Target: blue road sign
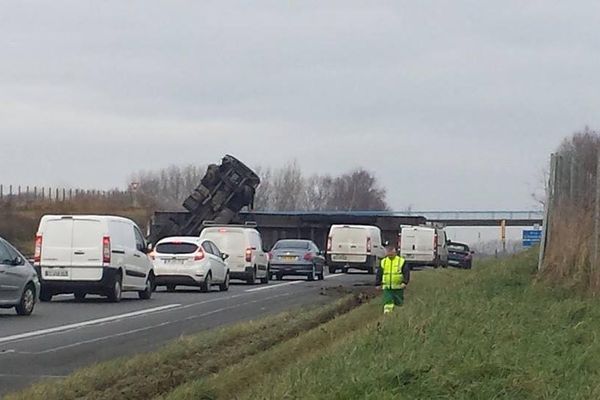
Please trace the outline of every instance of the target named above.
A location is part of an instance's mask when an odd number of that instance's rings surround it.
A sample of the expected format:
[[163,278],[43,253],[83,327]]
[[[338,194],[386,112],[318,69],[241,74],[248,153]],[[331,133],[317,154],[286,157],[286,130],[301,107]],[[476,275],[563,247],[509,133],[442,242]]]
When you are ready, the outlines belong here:
[[523,233],[523,246],[526,247],[531,247],[537,244],[540,244],[542,239],[542,230],[524,230]]

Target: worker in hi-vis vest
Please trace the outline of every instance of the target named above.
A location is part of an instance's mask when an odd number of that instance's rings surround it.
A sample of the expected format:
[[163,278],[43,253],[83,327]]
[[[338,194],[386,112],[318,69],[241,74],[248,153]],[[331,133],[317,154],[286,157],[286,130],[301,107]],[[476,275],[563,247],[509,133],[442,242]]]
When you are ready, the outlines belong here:
[[384,315],[392,312],[396,306],[402,306],[404,302],[404,290],[407,286],[410,280],[410,268],[403,258],[398,255],[396,247],[390,244],[386,244],[386,257],[381,260],[380,268],[377,270],[376,285],[379,289],[383,288]]

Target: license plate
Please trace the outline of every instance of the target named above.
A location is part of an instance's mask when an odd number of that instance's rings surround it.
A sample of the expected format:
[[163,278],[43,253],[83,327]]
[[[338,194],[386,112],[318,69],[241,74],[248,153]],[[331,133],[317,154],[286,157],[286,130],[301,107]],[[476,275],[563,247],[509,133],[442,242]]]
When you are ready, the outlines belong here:
[[181,265],[183,265],[185,262],[185,260],[179,259],[168,259],[164,260],[165,265],[166,264]]
[[51,270],[46,270],[44,271],[44,275],[47,277],[68,277],[69,275],[69,271],[64,269],[53,269]]
[[333,258],[334,260],[339,261],[346,261],[348,259],[346,255],[334,255]]
[[293,256],[284,256],[281,258],[285,261],[291,262],[292,261],[296,261],[297,259],[297,257]]

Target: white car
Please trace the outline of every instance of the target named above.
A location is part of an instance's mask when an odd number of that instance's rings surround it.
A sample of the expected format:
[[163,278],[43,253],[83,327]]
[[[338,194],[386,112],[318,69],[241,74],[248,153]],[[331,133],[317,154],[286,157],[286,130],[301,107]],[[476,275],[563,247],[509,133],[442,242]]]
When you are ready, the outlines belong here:
[[379,267],[380,260],[385,257],[385,251],[381,237],[381,229],[375,226],[359,225],[333,225],[330,230],[327,248],[327,263],[329,267],[329,272],[333,274],[339,269],[346,273],[349,268],[365,270],[371,274]]
[[239,279],[244,280],[249,284],[255,284],[258,278],[263,285],[269,282],[270,275],[269,260],[268,253],[264,250],[261,235],[252,225],[224,225],[212,226],[212,225],[203,229],[200,235],[200,239],[209,240],[216,244],[221,250],[229,255],[226,261],[228,267],[230,271],[231,279]]
[[47,215],[42,217],[36,237],[35,246],[34,265],[38,272],[41,284],[40,300],[49,302],[53,296],[59,294],[74,294],[76,299],[81,300],[88,294],[105,295],[111,302],[120,302],[123,291],[136,291],[141,299],[150,299],[154,288],[154,274],[152,262],[148,256],[147,244],[138,226],[131,220],[115,216],[87,215]]
[[229,270],[225,262],[228,255],[221,252],[219,248],[210,240],[205,240],[195,237],[171,237],[160,240],[151,254],[153,259],[157,286],[166,286],[168,291],[174,291],[177,286],[191,286],[200,287],[201,291],[206,292],[210,291],[213,285],[218,285],[221,291],[229,290],[230,277]]

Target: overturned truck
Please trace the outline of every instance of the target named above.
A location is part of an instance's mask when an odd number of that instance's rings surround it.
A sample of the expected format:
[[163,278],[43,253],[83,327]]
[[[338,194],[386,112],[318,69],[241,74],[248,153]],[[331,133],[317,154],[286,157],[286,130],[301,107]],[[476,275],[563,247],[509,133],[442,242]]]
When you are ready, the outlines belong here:
[[253,171],[240,161],[231,155],[225,155],[220,165],[212,164],[208,167],[207,171],[200,184],[184,202],[183,207],[189,212],[173,213],[166,219],[153,221],[153,228],[149,238],[150,242],[155,243],[164,237],[177,235],[188,236],[196,236],[200,233],[203,222],[208,220],[220,223],[226,224],[232,221],[239,211],[246,207],[253,208],[253,204],[256,190],[260,183],[260,179]]

